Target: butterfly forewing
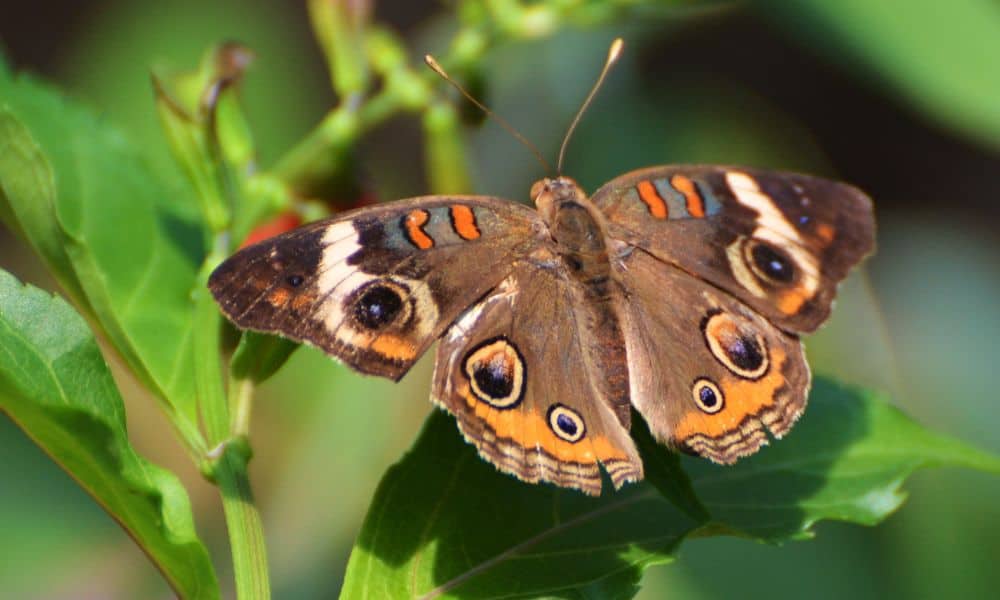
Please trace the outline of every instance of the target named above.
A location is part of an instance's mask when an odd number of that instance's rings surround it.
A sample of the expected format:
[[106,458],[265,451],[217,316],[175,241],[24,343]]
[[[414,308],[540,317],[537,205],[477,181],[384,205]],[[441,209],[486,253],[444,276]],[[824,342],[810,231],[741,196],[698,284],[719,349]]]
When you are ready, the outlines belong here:
[[593,201],[603,212],[608,222],[608,233],[731,293],[786,331],[812,332],[828,317],[837,286],[851,268],[874,249],[874,220],[870,198],[853,186],[807,175],[722,166],[666,166],[635,171],[610,181],[594,194]]
[[316,223],[248,247],[222,263],[210,278],[209,286],[225,314],[240,327],[274,333],[318,346],[361,372],[399,379],[460,313],[508,275],[515,258],[529,253],[538,244],[538,214],[516,203],[485,197],[426,197],[358,211]]

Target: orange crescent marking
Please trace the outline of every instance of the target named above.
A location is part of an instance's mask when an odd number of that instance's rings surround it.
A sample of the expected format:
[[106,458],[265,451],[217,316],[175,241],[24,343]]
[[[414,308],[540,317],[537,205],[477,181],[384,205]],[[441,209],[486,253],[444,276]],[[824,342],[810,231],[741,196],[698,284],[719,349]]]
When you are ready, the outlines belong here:
[[786,353],[778,346],[771,352],[772,366],[767,375],[759,380],[753,381],[732,377],[716,383],[723,392],[725,406],[720,412],[713,414],[704,414],[692,406],[674,430],[674,440],[683,441],[697,433],[712,438],[720,438],[736,430],[736,426],[749,415],[759,414],[764,408],[775,404],[775,393],[785,382],[782,370],[786,360]]
[[675,175],[670,179],[671,186],[684,195],[686,202],[686,209],[690,216],[697,218],[703,218],[705,215],[705,209],[704,202],[695,185],[692,180],[682,175]]
[[416,357],[416,349],[413,344],[399,337],[388,335],[383,335],[374,339],[371,344],[371,348],[384,357],[397,360],[410,360]]
[[629,461],[627,455],[617,447],[605,436],[586,436],[577,443],[568,442],[557,437],[551,430],[543,417],[537,414],[526,412],[522,409],[508,410],[498,410],[476,399],[466,383],[457,391],[465,400],[467,405],[493,432],[497,437],[507,439],[528,450],[537,446],[560,461],[593,464],[598,461],[619,460]]
[[666,219],[668,216],[668,208],[665,202],[656,189],[653,183],[647,179],[638,183],[636,187],[641,200],[645,203],[651,215],[657,219]]
[[827,223],[819,223],[816,227],[816,233],[825,243],[825,245],[829,245],[833,240],[835,236],[835,228]]
[[277,307],[285,305],[289,300],[291,296],[290,292],[286,289],[282,288],[277,288],[267,298],[268,302],[273,306]]
[[309,306],[314,302],[314,297],[304,294],[300,294],[293,299],[291,306],[293,310],[300,311]]
[[405,217],[405,227],[407,236],[412,243],[419,249],[424,250],[434,247],[434,240],[425,233],[422,228],[429,220],[429,215],[427,211],[419,209],[414,209]]
[[778,299],[778,307],[781,312],[787,315],[791,315],[797,313],[805,303],[808,296],[798,289],[791,289],[782,293]]
[[476,221],[473,211],[470,207],[463,205],[454,205],[450,207],[450,213],[453,229],[463,240],[474,240],[479,238],[481,234]]

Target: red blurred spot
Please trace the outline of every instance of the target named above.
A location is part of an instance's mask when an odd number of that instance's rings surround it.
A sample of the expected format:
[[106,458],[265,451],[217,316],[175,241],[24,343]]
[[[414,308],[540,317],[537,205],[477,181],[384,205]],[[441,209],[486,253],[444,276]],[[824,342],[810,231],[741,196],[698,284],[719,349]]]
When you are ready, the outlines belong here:
[[302,224],[302,220],[299,214],[293,211],[289,211],[279,215],[271,221],[262,224],[253,229],[240,246],[242,248],[259,242],[294,229]]

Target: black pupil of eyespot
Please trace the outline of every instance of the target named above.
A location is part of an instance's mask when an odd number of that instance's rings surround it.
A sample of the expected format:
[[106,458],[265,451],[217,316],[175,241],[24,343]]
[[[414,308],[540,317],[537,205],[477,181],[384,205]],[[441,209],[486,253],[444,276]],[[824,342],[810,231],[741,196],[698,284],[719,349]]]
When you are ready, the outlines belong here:
[[303,283],[304,279],[301,275],[292,275],[287,278],[288,284],[293,287],[298,287]]
[[717,403],[718,399],[713,389],[707,385],[703,385],[699,391],[699,397],[703,405],[708,408],[714,407]]
[[475,364],[473,376],[480,390],[493,398],[505,398],[511,395],[514,383],[512,371],[507,356],[502,352],[496,352],[486,362]]
[[786,283],[792,281],[794,275],[792,266],[786,258],[768,246],[761,244],[756,244],[751,251],[754,262],[759,269],[771,279],[777,281]]
[[402,300],[397,292],[385,286],[378,285],[365,292],[359,300],[356,306],[355,313],[357,320],[364,326],[371,329],[379,328],[391,322],[399,312],[402,307]]
[[569,416],[564,413],[561,413],[556,416],[556,424],[559,429],[570,436],[575,436],[578,430],[577,424]]
[[753,338],[747,337],[737,339],[726,348],[727,354],[734,364],[740,368],[746,370],[753,371],[759,368],[764,360],[760,346]]

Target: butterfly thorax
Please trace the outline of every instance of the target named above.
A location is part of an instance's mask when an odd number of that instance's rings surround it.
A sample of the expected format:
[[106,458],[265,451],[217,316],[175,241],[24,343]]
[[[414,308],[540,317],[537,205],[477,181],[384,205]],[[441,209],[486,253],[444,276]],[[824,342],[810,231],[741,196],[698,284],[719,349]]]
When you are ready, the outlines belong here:
[[566,177],[540,180],[532,187],[532,196],[539,212],[546,223],[557,249],[573,276],[580,281],[591,295],[605,299],[609,294],[608,282],[610,277],[610,268],[601,217],[599,212],[576,182]]

